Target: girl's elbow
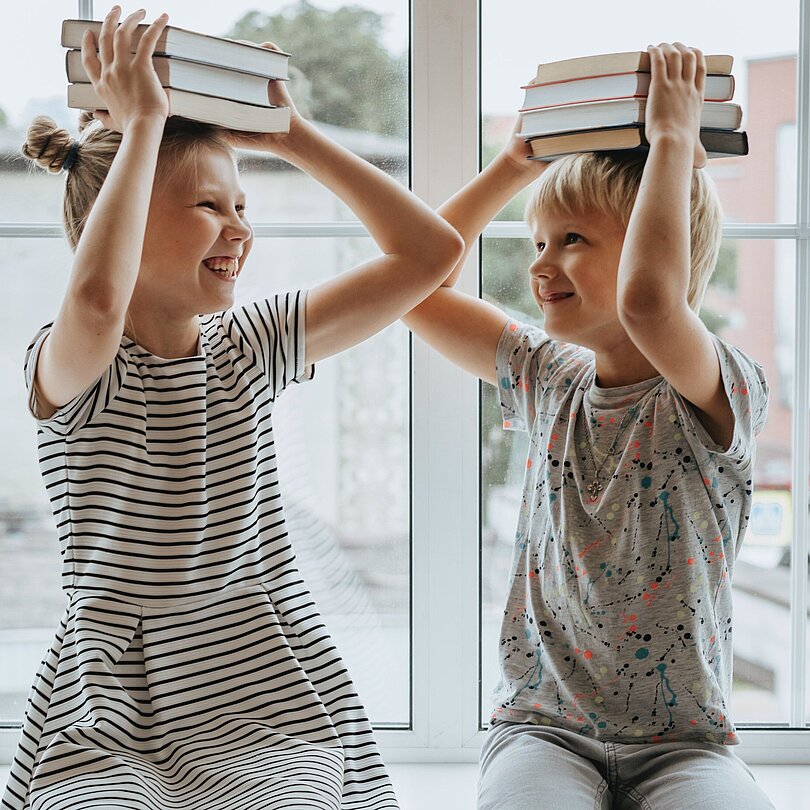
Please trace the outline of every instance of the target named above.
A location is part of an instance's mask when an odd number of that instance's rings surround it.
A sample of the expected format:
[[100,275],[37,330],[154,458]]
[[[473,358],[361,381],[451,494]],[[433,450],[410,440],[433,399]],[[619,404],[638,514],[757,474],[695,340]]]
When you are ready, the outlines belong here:
[[446,267],[453,268],[458,262],[464,254],[465,248],[465,244],[463,239],[456,229],[444,221],[440,221],[441,228],[436,247],[433,253],[433,258],[436,263]]

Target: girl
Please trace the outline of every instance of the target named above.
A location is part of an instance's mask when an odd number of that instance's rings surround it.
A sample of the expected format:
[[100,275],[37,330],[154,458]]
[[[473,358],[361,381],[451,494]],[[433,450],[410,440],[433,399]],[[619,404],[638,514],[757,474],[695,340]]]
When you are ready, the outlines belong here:
[[[397,803],[354,689],[298,573],[286,534],[276,468],[271,418],[274,400],[288,385],[312,378],[314,363],[367,338],[413,307],[445,279],[463,250],[459,235],[396,182],[330,141],[297,115],[281,83],[269,82],[269,101],[292,107],[290,133],[249,136],[167,119],[167,102],[150,59],[166,20],[165,14],[151,24],[132,57],[131,34],[145,14],[139,10],[120,23],[117,5],[105,18],[96,44],[88,33],[82,42],[82,62],[110,111],[77,142],[40,118],[31,129],[24,153],[53,170],[67,169],[65,220],[76,262],[57,320],[37,334],[25,360],[31,410],[37,420],[41,467],[60,533],[69,608],[37,678],[3,805],[12,808],[395,808]],[[384,255],[322,285],[232,310],[234,289],[252,243],[232,147],[269,150],[315,176],[352,207]]]

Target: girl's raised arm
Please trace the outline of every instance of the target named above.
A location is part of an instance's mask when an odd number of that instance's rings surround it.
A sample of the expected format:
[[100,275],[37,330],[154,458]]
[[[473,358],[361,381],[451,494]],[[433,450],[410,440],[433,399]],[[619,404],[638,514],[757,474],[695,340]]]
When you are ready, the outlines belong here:
[[298,115],[282,83],[270,81],[269,92],[271,102],[290,106],[293,114],[289,134],[253,136],[233,133],[234,146],[243,148],[269,150],[308,173],[332,191],[349,206],[363,223],[384,254],[313,288],[308,292],[306,312],[306,363],[310,364],[359,343],[399,318],[437,288],[452,270],[462,253],[463,243],[456,231],[434,213],[431,209],[389,176],[335,143]]
[[101,190],[93,205],[76,249],[71,276],[63,303],[39,355],[35,378],[40,417],[46,418],[90,386],[112,362],[120,343],[126,313],[137,278],[159,147],[168,110],[168,102],[151,62],[155,44],[167,21],[166,14],[154,21],[142,38],[134,55],[130,53],[132,33],[145,14],[142,10],[128,16],[119,27],[120,8],[115,6],[103,21],[98,40],[98,55],[92,34],[86,31],[82,44],[82,61],[98,94],[108,103],[109,113],[99,115],[103,124],[122,132],[121,143]]

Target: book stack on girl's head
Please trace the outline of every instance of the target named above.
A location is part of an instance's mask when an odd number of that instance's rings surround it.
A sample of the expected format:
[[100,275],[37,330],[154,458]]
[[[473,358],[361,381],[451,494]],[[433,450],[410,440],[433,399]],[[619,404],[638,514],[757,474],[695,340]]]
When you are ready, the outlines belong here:
[[[645,50],[587,56],[540,64],[535,77],[524,87],[525,95],[521,110],[521,135],[531,146],[534,159],[548,160],[579,152],[606,151],[646,151],[649,146],[644,134],[645,106],[651,78],[649,55]],[[705,57],[707,71],[701,120],[700,139],[709,157],[745,155],[748,151],[747,134],[740,130],[742,111],[739,105],[731,103],[736,83],[732,74],[733,57],[729,55],[709,55]]]
[[[254,132],[285,132],[289,130],[290,110],[271,104],[268,95],[268,81],[288,79],[289,54],[247,43],[203,34],[167,25],[156,46],[153,64],[169,99],[170,114],[235,130]],[[69,19],[63,21],[61,43],[67,48],[66,69],[68,80],[68,107],[91,110],[106,110],[105,102],[95,91],[82,64],[80,47],[84,31],[90,29],[97,39],[102,23],[98,21]],[[133,54],[147,26],[142,24],[136,28],[132,38]]]

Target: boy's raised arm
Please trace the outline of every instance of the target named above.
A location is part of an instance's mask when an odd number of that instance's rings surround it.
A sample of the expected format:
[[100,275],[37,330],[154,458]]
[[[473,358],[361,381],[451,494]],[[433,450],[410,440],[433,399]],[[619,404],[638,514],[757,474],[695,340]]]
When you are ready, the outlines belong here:
[[652,74],[645,126],[650,149],[636,201],[627,228],[618,274],[618,314],[629,336],[657,371],[696,409],[698,418],[716,442],[727,448],[733,436],[733,415],[725,392],[713,337],[687,301],[690,274],[690,193],[693,167],[703,166],[707,158],[698,138],[706,69],[703,54],[678,43],[649,48]]
[[517,126],[506,147],[481,173],[439,208],[438,213],[459,232],[465,243],[465,252],[441,287],[402,318],[409,328],[450,360],[481,379],[496,384],[495,357],[498,341],[508,318],[501,310],[485,301],[453,289],[471,250],[485,227],[516,194],[541,174],[548,163],[528,160],[529,148],[517,133]]

